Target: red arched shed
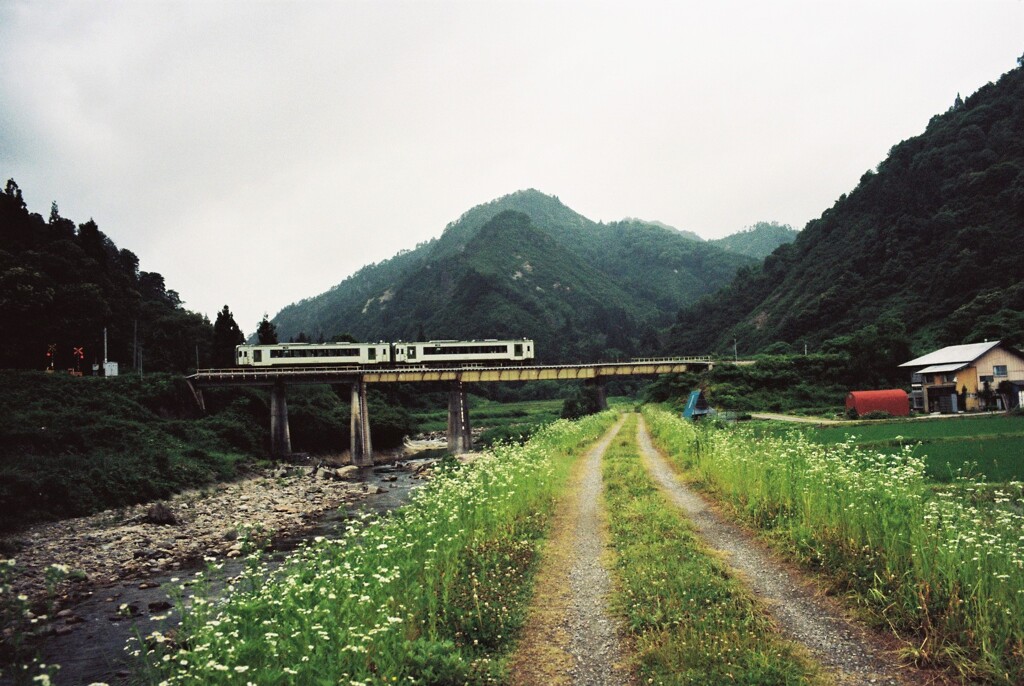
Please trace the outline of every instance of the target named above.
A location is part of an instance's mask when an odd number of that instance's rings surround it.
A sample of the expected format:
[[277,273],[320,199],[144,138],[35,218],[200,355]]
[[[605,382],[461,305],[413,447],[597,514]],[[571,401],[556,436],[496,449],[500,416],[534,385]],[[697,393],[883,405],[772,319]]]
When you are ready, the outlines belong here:
[[903,389],[888,389],[886,390],[854,391],[849,392],[846,398],[846,407],[855,409],[859,415],[864,415],[870,412],[879,410],[887,412],[894,416],[909,416],[909,396]]

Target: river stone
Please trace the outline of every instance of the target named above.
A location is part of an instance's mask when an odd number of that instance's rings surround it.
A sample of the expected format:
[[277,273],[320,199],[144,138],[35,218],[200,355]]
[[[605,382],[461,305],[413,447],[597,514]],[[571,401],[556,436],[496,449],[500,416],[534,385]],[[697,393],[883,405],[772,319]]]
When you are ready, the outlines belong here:
[[344,480],[349,480],[358,478],[360,470],[356,465],[347,465],[336,470],[337,478]]

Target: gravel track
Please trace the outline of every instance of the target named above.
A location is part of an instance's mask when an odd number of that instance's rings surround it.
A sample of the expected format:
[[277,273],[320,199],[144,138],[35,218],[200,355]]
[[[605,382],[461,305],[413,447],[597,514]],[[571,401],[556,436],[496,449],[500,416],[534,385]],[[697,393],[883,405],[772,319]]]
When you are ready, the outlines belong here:
[[578,508],[573,548],[577,553],[569,578],[572,594],[572,605],[566,618],[571,636],[569,652],[576,659],[572,674],[575,683],[597,686],[623,684],[626,680],[626,674],[622,668],[624,651],[619,639],[620,626],[607,610],[607,600],[612,590],[612,581],[603,561],[607,540],[602,496],[603,486],[601,463],[602,457],[623,424],[621,420],[586,456],[583,472],[575,494]]
[[699,534],[708,546],[724,554],[725,561],[763,602],[785,635],[792,640],[806,647],[810,653],[833,677],[836,684],[902,684],[897,665],[864,630],[846,620],[834,603],[821,596],[813,584],[774,560],[743,531],[715,514],[702,497],[678,481],[667,460],[654,448],[641,416],[637,431],[637,439],[645,465],[672,502],[681,509],[694,524]]
[[513,683],[519,686],[547,686],[551,684],[572,684],[576,686],[619,686],[634,683],[627,664],[628,652],[621,640],[621,626],[608,610],[607,601],[612,591],[612,579],[604,565],[607,537],[601,494],[603,489],[601,459],[623,424],[621,419],[582,459],[581,465],[569,487],[567,498],[556,513],[554,529],[537,582],[538,589],[520,647],[512,666]]

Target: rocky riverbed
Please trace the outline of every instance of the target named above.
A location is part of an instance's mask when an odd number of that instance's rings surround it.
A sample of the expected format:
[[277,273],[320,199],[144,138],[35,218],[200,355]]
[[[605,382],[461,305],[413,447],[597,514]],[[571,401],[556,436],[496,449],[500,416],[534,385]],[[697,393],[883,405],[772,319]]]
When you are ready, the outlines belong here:
[[[238,481],[182,493],[166,501],[99,513],[92,516],[35,526],[0,541],[5,555],[13,560],[9,600],[20,598],[28,606],[27,625],[5,627],[2,644],[23,643],[44,662],[61,663],[63,668],[54,676],[53,684],[113,682],[126,678],[129,672],[124,653],[125,640],[137,630],[146,633],[176,620],[168,586],[209,562],[231,562],[256,546],[283,550],[315,535],[330,535],[330,529],[343,527],[349,511],[361,509],[386,510],[400,506],[418,480],[429,476],[432,460],[410,460],[372,468],[289,466],[267,470]],[[4,665],[2,683],[11,675],[10,665]]]

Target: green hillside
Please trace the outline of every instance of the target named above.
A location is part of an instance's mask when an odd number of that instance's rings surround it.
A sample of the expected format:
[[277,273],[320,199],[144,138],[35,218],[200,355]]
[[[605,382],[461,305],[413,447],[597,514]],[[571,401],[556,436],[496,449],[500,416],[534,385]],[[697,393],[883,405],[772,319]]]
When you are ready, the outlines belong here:
[[776,222],[759,222],[752,227],[726,237],[709,242],[730,252],[737,253],[762,260],[780,246],[794,241],[798,232],[788,225],[781,225]]
[[754,260],[690,238],[673,228],[632,220],[606,224],[593,222],[565,206],[555,197],[527,189],[473,208],[447,227],[442,236],[384,262],[364,268],[328,292],[286,307],[273,320],[283,340],[303,334],[315,340],[349,332],[360,340],[516,336],[535,338],[541,358],[552,361],[611,358],[656,350],[659,344],[657,331],[670,325],[677,309],[726,285],[740,267],[756,264]]
[[675,351],[729,351],[736,340],[741,351],[817,348],[827,341],[840,347],[860,332],[908,339],[916,350],[993,338],[1024,341],[1024,265],[1018,242],[1024,219],[1024,68],[1018,67],[930,121],[924,133],[895,145],[876,171],[865,172],[856,188],[807,225],[792,244],[780,246],[759,266],[742,268],[731,285],[718,294],[680,312],[672,332],[670,348]]

